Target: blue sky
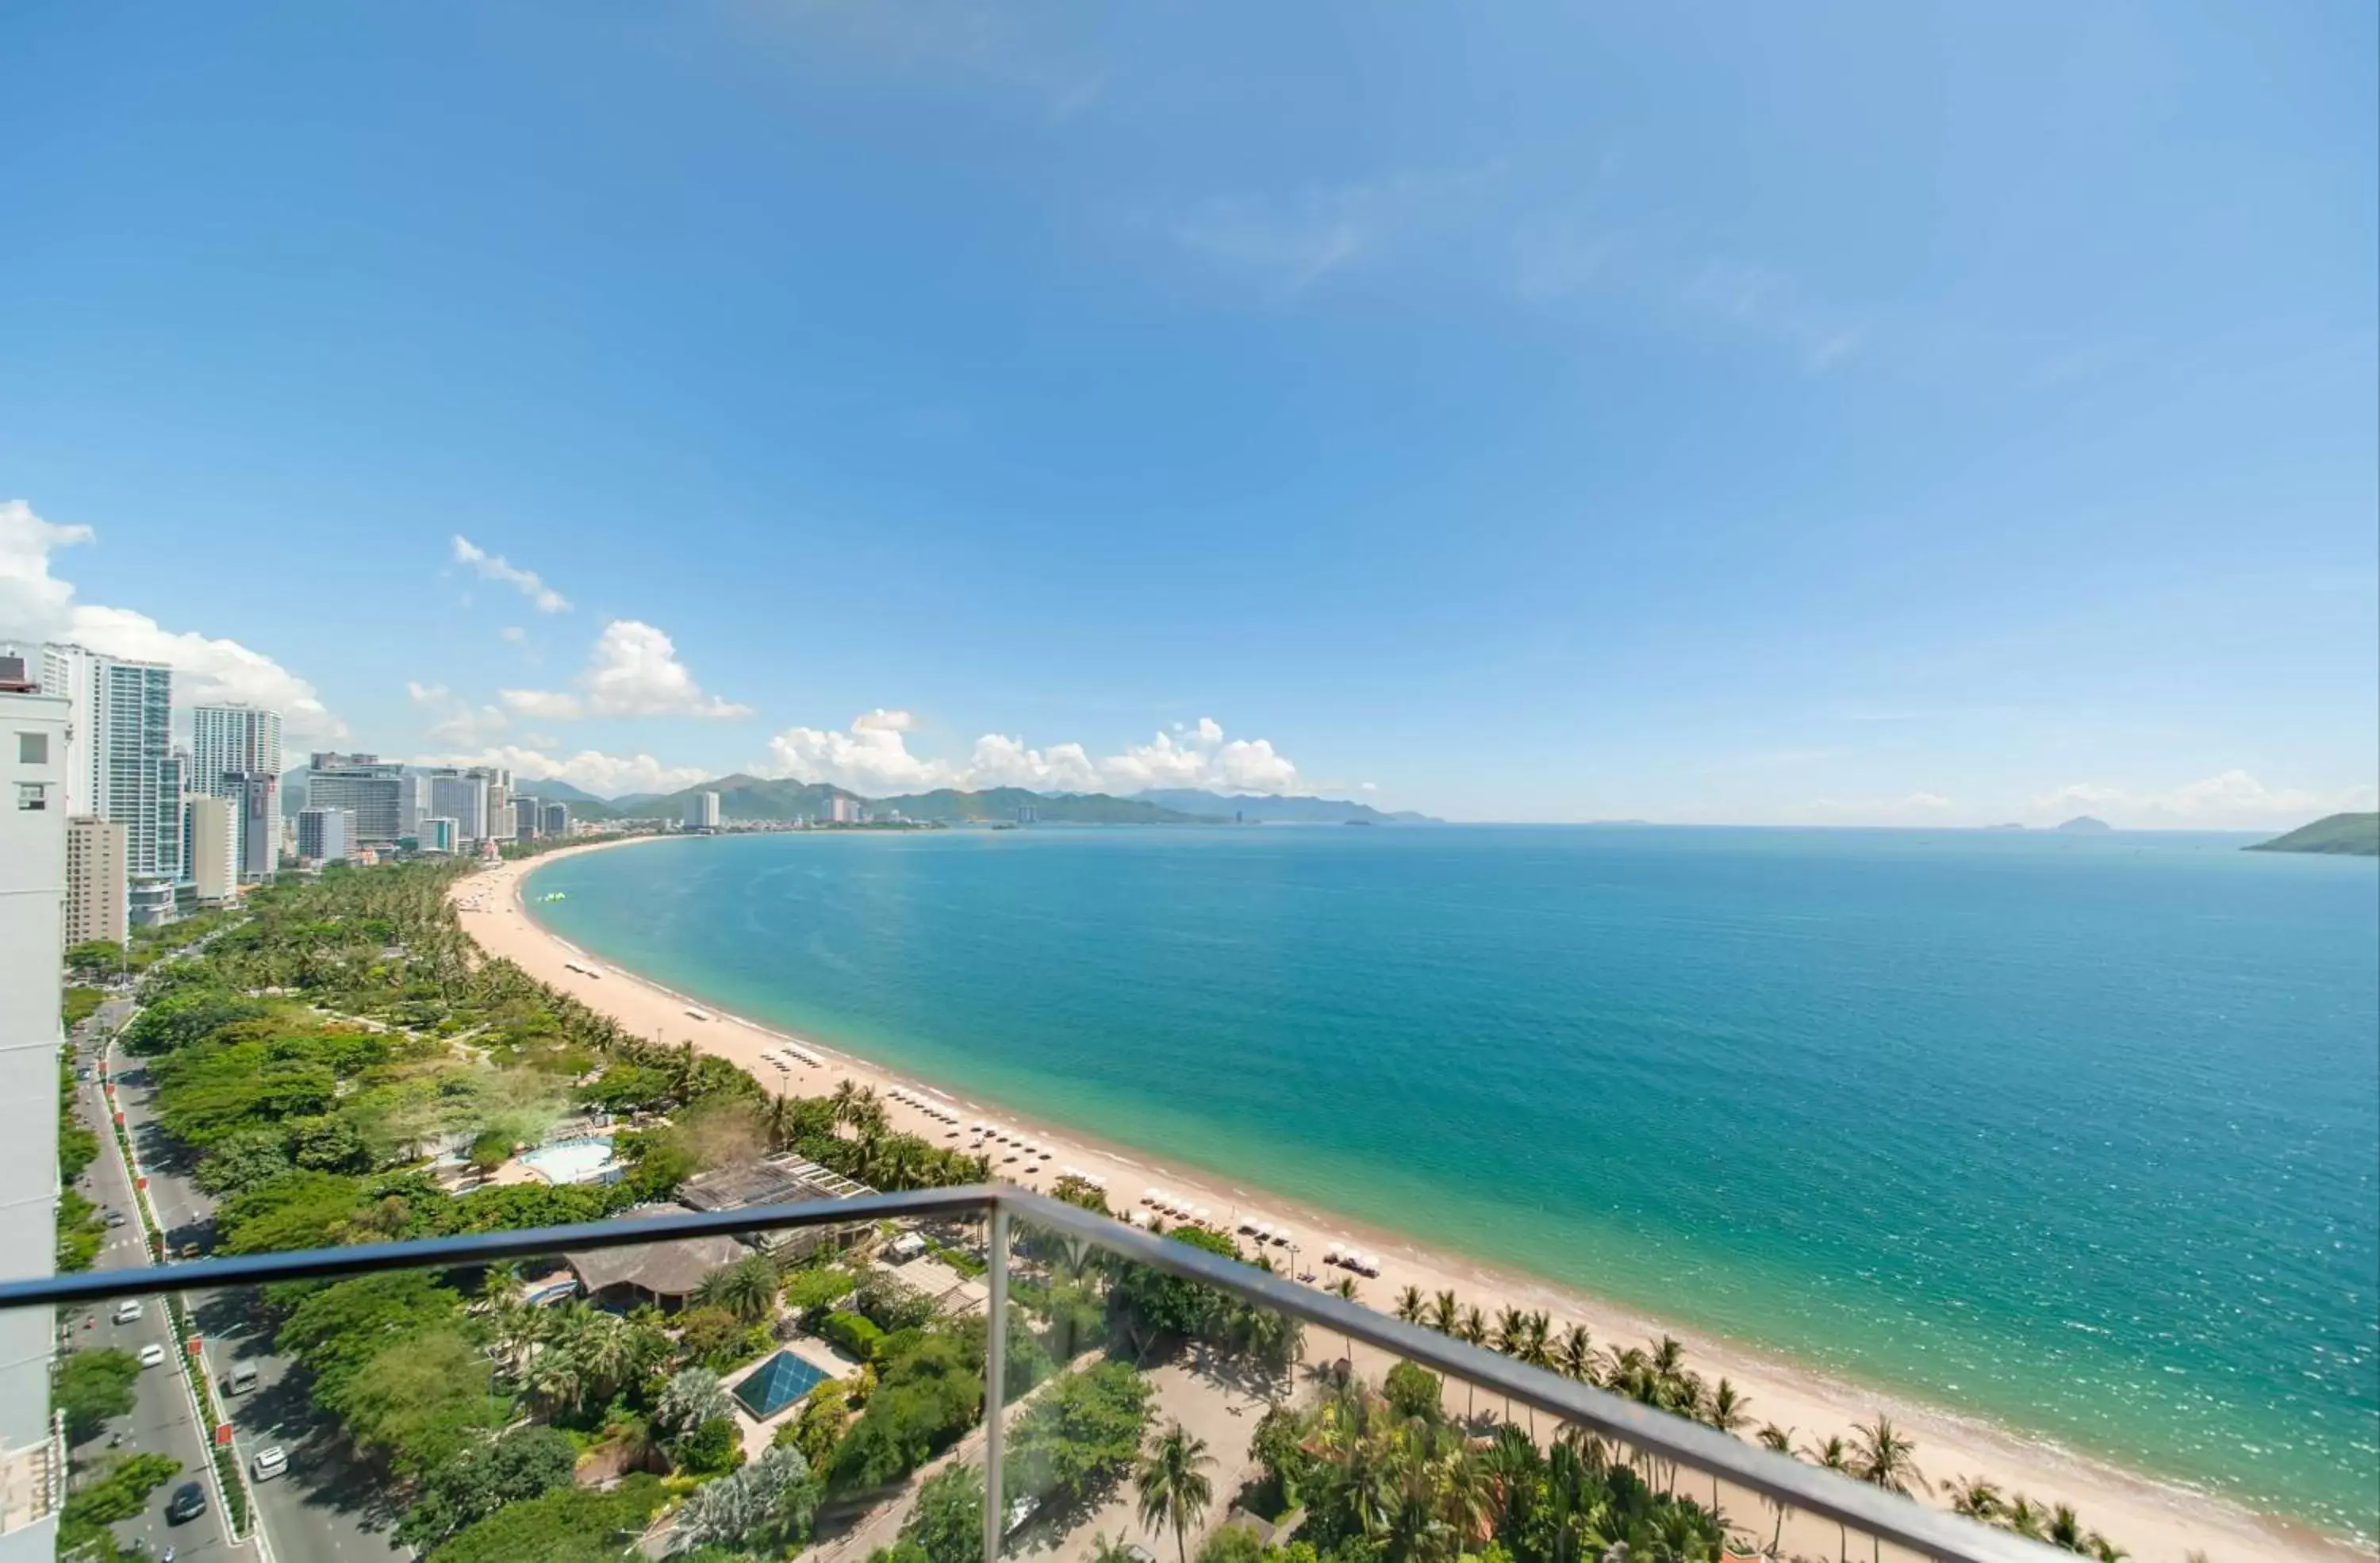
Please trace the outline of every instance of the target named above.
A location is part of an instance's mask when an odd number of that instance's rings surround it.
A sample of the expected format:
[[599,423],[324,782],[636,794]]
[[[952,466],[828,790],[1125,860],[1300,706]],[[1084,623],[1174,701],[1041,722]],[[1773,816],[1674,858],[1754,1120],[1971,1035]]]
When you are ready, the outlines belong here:
[[2379,15],[2368,4],[1301,7],[537,4],[92,7],[39,1],[1,10],[0,635],[72,634],[182,660],[192,686],[279,700],[308,736],[411,757],[492,754],[610,793],[745,768],[859,784],[1240,781],[1473,818],[1971,823],[2095,812],[2122,823],[2266,825],[2368,801],[2380,767]]

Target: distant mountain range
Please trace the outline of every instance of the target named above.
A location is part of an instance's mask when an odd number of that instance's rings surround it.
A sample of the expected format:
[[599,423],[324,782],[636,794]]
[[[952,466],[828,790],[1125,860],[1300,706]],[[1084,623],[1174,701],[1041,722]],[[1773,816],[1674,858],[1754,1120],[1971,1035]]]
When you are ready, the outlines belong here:
[[1360,803],[1311,796],[1285,796],[1253,794],[1229,794],[1197,789],[1153,789],[1134,794],[1137,799],[1193,816],[1209,816],[1228,819],[1237,817],[1249,821],[1313,823],[1443,823],[1415,811],[1384,812]]
[[[896,809],[905,819],[945,824],[1008,823],[1029,806],[1038,822],[1056,824],[1210,824],[1234,821],[1315,823],[1439,823],[1413,811],[1384,812],[1360,803],[1315,797],[1232,794],[1193,789],[1148,790],[1128,797],[1101,794],[1047,794],[1012,787],[969,792],[952,789],[871,798],[835,786],[736,773],[671,793],[634,793],[606,799],[562,781],[519,782],[514,794],[568,804],[577,818],[603,821],[634,818],[682,819],[691,796],[705,790],[720,794],[722,820],[739,823],[783,821],[828,815],[836,798],[849,799],[879,818]],[[292,817],[306,806],[306,768],[286,770],[282,779],[283,812]],[[432,768],[407,766],[408,775]]]
[[2070,832],[2106,832],[2113,829],[2107,823],[2095,817],[2082,816],[2066,820],[2055,828],[2058,830]]
[[2318,820],[2277,838],[2247,847],[2249,851],[2374,856],[2380,856],[2380,813],[2338,813]]

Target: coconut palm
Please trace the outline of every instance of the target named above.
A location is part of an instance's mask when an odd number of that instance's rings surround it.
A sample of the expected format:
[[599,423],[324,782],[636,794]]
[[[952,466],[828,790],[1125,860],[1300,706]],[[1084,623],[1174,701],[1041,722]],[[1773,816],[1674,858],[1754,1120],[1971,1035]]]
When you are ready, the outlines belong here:
[[1572,1324],[1564,1330],[1555,1350],[1555,1358],[1560,1371],[1566,1376],[1583,1382],[1593,1382],[1596,1361],[1590,1331],[1583,1324]]
[[1527,1327],[1527,1315],[1518,1307],[1506,1306],[1498,1311],[1493,1339],[1494,1350],[1508,1356],[1516,1356],[1524,1339]]
[[[1793,1453],[1791,1439],[1792,1428],[1767,1422],[1755,1436],[1761,1447],[1772,1452],[1791,1457]],[[1769,1551],[1773,1554],[1780,1552],[1782,1525],[1794,1509],[1780,1499],[1772,1498],[1767,1500],[1777,1511],[1777,1524]]]
[[1725,1376],[1721,1376],[1717,1385],[1703,1397],[1701,1420],[1719,1431],[1732,1435],[1750,1423],[1749,1399],[1739,1392]]
[[1393,1311],[1396,1318],[1410,1325],[1422,1323],[1426,1306],[1422,1292],[1417,1286],[1406,1285],[1401,1292]]
[[1925,1480],[1913,1460],[1915,1445],[1894,1428],[1887,1416],[1879,1414],[1872,1424],[1854,1424],[1855,1445],[1852,1454],[1852,1472],[1857,1479],[1902,1496],[1909,1496],[1912,1482],[1923,1487]]
[[1455,1292],[1450,1289],[1437,1292],[1431,1305],[1428,1321],[1431,1327],[1442,1334],[1454,1335],[1462,1315]]
[[2022,1494],[2015,1494],[2007,1501],[2002,1524],[2008,1529],[2020,1535],[2035,1540],[2046,1539],[2047,1516],[2042,1508]]
[[2052,1545],[2070,1552],[2082,1553],[2086,1545],[2085,1534],[2077,1512],[2070,1505],[2060,1503],[2054,1506],[2045,1530],[2045,1538]]
[[2130,1556],[2125,1550],[2101,1533],[2094,1531],[2087,1537],[2086,1543],[2091,1556],[2100,1563],[2122,1563]]
[[[1824,1443],[1804,1447],[1803,1458],[1827,1469],[1848,1476],[1852,1474],[1851,1448],[1840,1436],[1830,1436]],[[1839,1558],[1847,1556],[1847,1527],[1839,1520]]]
[[1177,1420],[1159,1434],[1141,1459],[1135,1474],[1140,1522],[1151,1531],[1171,1529],[1176,1537],[1178,1563],[1186,1563],[1187,1531],[1201,1521],[1212,1499],[1212,1485],[1206,1472],[1215,1463],[1203,1440],[1188,1433]]
[[1971,1479],[1963,1475],[1942,1483],[1939,1487],[1955,1513],[1987,1523],[1997,1521],[2008,1509],[1998,1484],[1981,1478]]
[[766,1321],[776,1310],[781,1279],[773,1261],[764,1254],[755,1254],[707,1272],[692,1296],[697,1305],[721,1308],[748,1325]]

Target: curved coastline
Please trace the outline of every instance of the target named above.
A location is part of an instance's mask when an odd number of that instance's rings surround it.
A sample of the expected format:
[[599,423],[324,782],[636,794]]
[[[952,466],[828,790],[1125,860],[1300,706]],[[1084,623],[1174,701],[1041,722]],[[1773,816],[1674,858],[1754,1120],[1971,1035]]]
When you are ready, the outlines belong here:
[[[789,1088],[815,1093],[845,1075],[880,1087],[897,1083],[929,1086],[978,1115],[998,1118],[1062,1146],[1066,1159],[1110,1173],[1122,1206],[1145,1183],[1164,1183],[1226,1209],[1259,1210],[1315,1241],[1353,1239],[1384,1255],[1383,1274],[1365,1286],[1375,1307],[1409,1283],[1428,1292],[1451,1286],[1490,1311],[1501,1301],[1544,1307],[1588,1324],[1599,1341],[1643,1339],[1670,1328],[1710,1375],[1725,1374],[1748,1392],[1763,1416],[1822,1436],[1884,1411],[1915,1433],[1930,1474],[1985,1477],[2046,1500],[2074,1502],[2092,1524],[2125,1544],[2138,1559],[2182,1559],[2188,1551],[2312,1559],[2380,1557],[2359,1544],[2242,1507],[2189,1486],[2144,1474],[1992,1420],[1887,1392],[1699,1328],[1669,1327],[1642,1311],[1450,1248],[1246,1185],[1223,1169],[1199,1167],[1183,1173],[1134,1147],[990,1098],[977,1102],[916,1073],[881,1066],[844,1046],[749,1020],[697,995],[678,991],[579,948],[537,921],[521,889],[541,867],[564,857],[667,837],[586,843],[472,875],[456,891],[483,909],[464,908],[464,926],[486,951],[513,959],[541,979],[638,1029],[677,1036],[687,1030],[686,1007],[710,1014],[696,1045],[750,1067],[764,1083],[772,1072],[758,1056],[763,1048],[795,1040],[827,1058],[829,1069],[795,1074]],[[899,1104],[889,1104],[897,1127],[933,1136],[939,1129]],[[610,975],[597,981],[577,976],[562,964],[571,958],[602,960]]]

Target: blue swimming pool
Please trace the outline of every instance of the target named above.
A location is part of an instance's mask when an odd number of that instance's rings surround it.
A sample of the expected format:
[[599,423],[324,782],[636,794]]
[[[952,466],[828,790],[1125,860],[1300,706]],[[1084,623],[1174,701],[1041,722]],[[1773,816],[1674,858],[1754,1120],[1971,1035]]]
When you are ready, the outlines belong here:
[[625,1167],[613,1157],[610,1140],[588,1137],[558,1141],[521,1155],[521,1163],[551,1184],[567,1184],[616,1181],[625,1172]]

